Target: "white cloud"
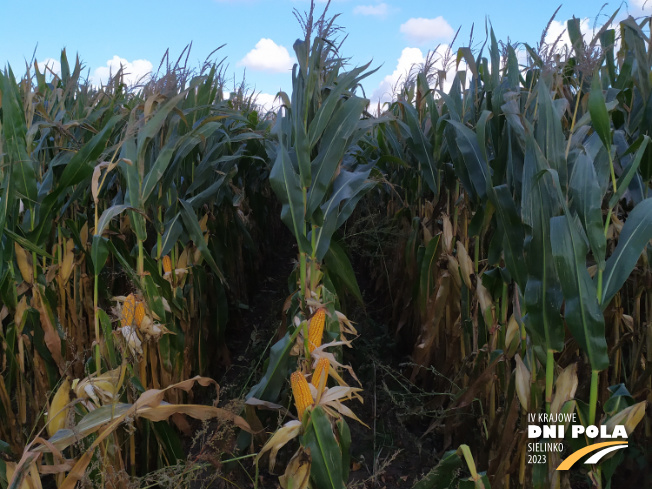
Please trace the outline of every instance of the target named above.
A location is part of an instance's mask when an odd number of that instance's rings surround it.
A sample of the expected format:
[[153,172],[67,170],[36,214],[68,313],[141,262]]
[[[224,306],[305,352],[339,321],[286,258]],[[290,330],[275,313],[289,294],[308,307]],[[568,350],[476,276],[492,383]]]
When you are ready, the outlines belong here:
[[98,67],[90,78],[90,81],[95,85],[106,84],[110,76],[114,76],[122,67],[124,75],[124,82],[129,86],[148,81],[152,73],[153,66],[151,62],[145,59],[140,59],[129,61],[114,54],[112,59],[108,60],[106,66]]
[[380,3],[375,5],[359,5],[354,8],[353,13],[357,15],[372,16],[379,17],[383,18],[387,16],[389,12],[389,8],[388,4],[384,3]]
[[[559,37],[559,41],[556,46],[557,49],[567,46],[568,48],[572,47],[568,33],[567,26],[567,22],[561,22],[554,19],[550,24],[546,33],[544,40],[547,45],[552,46],[557,40]],[[585,42],[591,42],[591,36],[590,21],[588,18],[580,19],[580,29],[583,35]]]
[[256,104],[260,106],[263,110],[263,112],[276,111],[280,107],[281,103],[280,99],[276,99],[276,95],[274,94],[265,93],[261,92],[261,93],[256,94],[255,101],[256,99]]
[[644,13],[648,14],[652,13],[652,0],[631,0],[631,5],[633,6],[632,10],[632,14],[637,15]]
[[51,72],[55,73],[57,76],[61,76],[61,65],[59,61],[53,58],[46,58],[43,60],[38,62],[39,71],[47,76],[52,76]]
[[401,55],[397,61],[397,65],[392,74],[385,76],[379,85],[374,91],[371,98],[374,104],[378,101],[382,103],[393,100],[394,89],[402,84],[409,75],[413,66],[423,64],[426,58],[420,48],[406,47],[401,53]]
[[[395,100],[395,89],[401,89],[407,78],[417,70],[421,68],[426,61],[426,55],[418,48],[408,47],[403,49],[393,73],[385,77],[373,93],[371,99],[373,108],[378,102],[383,103]],[[437,73],[433,81],[439,82],[438,73],[445,74],[441,84],[437,83],[436,87],[431,85],[431,88],[438,90],[443,88],[444,92],[448,93],[458,70],[463,71],[467,69],[466,63],[462,60],[458,68],[455,62],[455,52],[451,53],[449,44],[441,44],[437,49],[430,53],[431,73]]]
[[272,72],[286,72],[292,68],[294,63],[294,59],[290,55],[288,51],[284,46],[278,45],[272,39],[261,38],[256,45],[254,49],[247,53],[245,57],[237,64],[254,70]]
[[400,26],[400,32],[406,35],[412,41],[421,44],[433,41],[449,41],[454,37],[455,33],[453,29],[443,17],[441,16],[432,19],[422,18],[412,18]]

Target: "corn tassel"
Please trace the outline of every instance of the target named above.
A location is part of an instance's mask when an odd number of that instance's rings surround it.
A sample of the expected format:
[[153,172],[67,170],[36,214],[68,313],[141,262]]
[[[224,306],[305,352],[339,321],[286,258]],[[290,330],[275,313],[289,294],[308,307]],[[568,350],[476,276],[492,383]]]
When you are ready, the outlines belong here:
[[310,321],[309,327],[308,348],[309,352],[311,353],[322,344],[323,333],[324,329],[325,319],[325,309],[321,308],[313,315]]
[[320,386],[325,387],[328,381],[329,370],[330,366],[329,360],[326,358],[320,358],[317,363],[313,374],[311,382],[313,386],[319,390]]
[[295,400],[295,404],[297,409],[298,417],[301,421],[303,414],[306,408],[312,405],[313,401],[309,386],[305,378],[302,373],[297,371],[291,375],[291,384],[293,396]]

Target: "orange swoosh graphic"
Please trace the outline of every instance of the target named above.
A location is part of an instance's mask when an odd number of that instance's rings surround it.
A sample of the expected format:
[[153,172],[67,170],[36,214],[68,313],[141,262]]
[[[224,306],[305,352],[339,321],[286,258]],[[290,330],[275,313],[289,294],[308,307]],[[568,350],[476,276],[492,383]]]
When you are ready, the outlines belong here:
[[603,442],[587,446],[575,452],[568,457],[560,464],[556,470],[567,470],[581,458],[586,455],[590,453],[598,450],[605,447],[616,445],[627,445],[627,442],[621,441],[613,441],[611,442]]

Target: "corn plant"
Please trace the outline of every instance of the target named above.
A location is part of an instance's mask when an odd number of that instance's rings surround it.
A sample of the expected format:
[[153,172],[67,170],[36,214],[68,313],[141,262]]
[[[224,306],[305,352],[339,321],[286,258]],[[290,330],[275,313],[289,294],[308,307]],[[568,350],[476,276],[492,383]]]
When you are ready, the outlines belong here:
[[[452,376],[459,391],[450,407],[470,408],[475,396],[482,398],[483,437],[489,449],[488,475],[495,486],[510,486],[510,471],[517,469],[519,483],[543,487],[559,484],[559,457],[550,456],[549,468],[535,467],[531,474],[525,469],[525,437],[497,436],[498,432],[511,433],[518,425],[519,404],[525,412],[576,412],[585,425],[598,423],[599,404],[608,405],[601,422],[609,424],[613,418],[628,419],[627,429],[630,433],[642,418],[642,406],[626,389],[622,415],[615,411],[617,387],[600,390],[600,374],[605,385],[620,383],[623,370],[619,364],[617,378],[609,376],[608,343],[622,363],[621,325],[615,337],[605,331],[605,320],[614,317],[609,304],[622,308],[621,293],[630,294],[628,283],[636,284],[636,265],[650,238],[646,178],[641,170],[648,158],[648,136],[637,127],[642,120],[618,113],[625,100],[642,99],[647,82],[634,82],[631,67],[646,63],[640,25],[629,19],[620,25],[626,41],[618,59],[614,50],[615,31],[607,25],[585,46],[576,19],[568,23],[574,49],[557,65],[551,51],[529,49],[533,65],[523,71],[518,64],[515,49],[509,45],[501,52],[493,32],[488,33],[489,58],[466,47],[458,50],[457,62],[464,60],[471,76],[465,89],[465,73],[458,74],[448,94],[430,86],[426,67],[411,80],[390,110],[395,120],[379,126],[376,155],[388,184],[388,199],[404,234],[388,268],[395,270],[405,267],[402,273],[413,286],[406,290],[393,289],[393,316],[401,328],[410,328],[414,340],[412,380],[427,375],[422,366],[433,365],[443,374],[434,385],[441,386]],[[584,353],[592,381],[586,400],[576,399],[577,365],[569,364],[569,352],[575,347]],[[600,484],[612,475],[618,461],[610,461],[604,472],[597,466],[589,476]],[[520,469],[503,456],[512,451],[520,453]],[[438,420],[427,429],[453,433]]]
[[[241,279],[247,267],[246,253],[259,255],[250,233],[261,234],[252,224],[266,219],[251,219],[249,194],[263,193],[266,171],[260,156],[266,124],[247,113],[236,112],[221,101],[223,83],[218,64],[210,64],[196,77],[177,65],[163,79],[155,79],[139,91],[126,88],[120,72],[99,89],[81,80],[82,65],[78,59],[71,71],[64,51],[61,55],[62,75],[40,73],[38,64],[17,83],[10,68],[0,78],[2,97],[2,215],[3,233],[0,277],[3,312],[2,345],[6,367],[0,376],[2,416],[9,421],[0,427],[0,439],[7,441],[13,454],[26,453],[35,445],[34,436],[46,425],[49,436],[56,439],[58,429],[68,429],[73,410],[79,423],[95,408],[94,404],[134,403],[148,389],[167,388],[206,370],[211,344],[224,359],[229,357],[224,343],[230,302],[244,299],[249,285]],[[136,422],[144,434],[139,466],[143,472],[175,462],[183,456],[177,431],[159,420],[145,417]],[[82,457],[88,460],[110,452],[112,469],[137,476],[136,438],[117,431]],[[66,478],[62,476],[73,467],[67,466],[56,478],[58,485],[73,484],[84,472],[82,465]],[[178,406],[187,401],[184,389],[165,390],[166,400]],[[258,196],[253,196],[256,212],[267,213]],[[110,399],[96,393],[112,382]],[[77,394],[77,402],[65,396],[72,388]],[[208,301],[220,305],[218,310],[206,310]],[[78,402],[90,396],[94,401],[82,407]],[[14,482],[26,475],[16,468]],[[100,486],[107,482],[97,474],[93,476]],[[40,476],[30,468],[33,480]]]
[[[333,239],[335,233],[350,216],[359,200],[372,185],[368,178],[374,162],[364,161],[355,145],[374,122],[362,117],[368,101],[354,94],[360,81],[370,73],[365,66],[342,73],[343,62],[330,39],[334,29],[334,18],[326,20],[326,9],[320,19],[314,22],[312,9],[303,22],[306,38],[296,41],[294,47],[298,62],[293,69],[293,89],[291,97],[281,93],[284,105],[275,126],[276,144],[270,148],[270,158],[274,161],[270,174],[270,183],[282,205],[281,218],[293,234],[298,246],[297,290],[288,315],[294,318],[291,328],[273,348],[265,377],[248,394],[248,402],[259,400],[276,402],[287,377],[291,356],[298,356],[296,369],[291,376],[291,386],[297,409],[298,420],[289,422],[272,436],[258,456],[271,449],[270,466],[274,466],[275,452],[291,438],[301,434],[300,448],[290,462],[281,481],[283,487],[307,487],[311,480],[314,488],[342,488],[348,479],[350,433],[342,415],[358,419],[341,401],[358,396],[359,388],[349,387],[337,371],[343,365],[338,361],[340,345],[351,346],[344,334],[356,332],[351,323],[337,308],[333,277],[357,291],[357,285],[348,259]],[[328,388],[329,371],[341,385]],[[312,376],[312,388],[307,382],[305,374]],[[324,333],[330,341],[322,345]],[[313,27],[316,31],[314,41],[311,34]]]

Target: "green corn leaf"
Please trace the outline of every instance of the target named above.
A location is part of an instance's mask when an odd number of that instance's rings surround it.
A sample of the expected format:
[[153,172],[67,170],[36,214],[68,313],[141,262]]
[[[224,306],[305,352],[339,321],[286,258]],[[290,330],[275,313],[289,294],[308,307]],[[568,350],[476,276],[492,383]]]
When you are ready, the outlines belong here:
[[[103,334],[103,338],[106,344],[109,360],[109,369],[117,368],[119,365],[115,348],[114,341],[113,330],[110,319],[106,312],[102,309],[98,308],[97,312],[102,330]],[[108,247],[107,252],[108,254]]]
[[329,248],[325,255],[324,260],[328,273],[336,276],[362,306],[363,300],[353,268],[349,259],[343,247],[336,240],[331,240]]
[[493,188],[490,196],[491,200],[495,207],[500,231],[503,235],[503,252],[506,266],[510,274],[521,289],[525,290],[527,272],[524,255],[524,248],[525,232],[517,211],[516,206],[507,186],[505,184]]
[[589,275],[586,266],[586,257],[588,250],[586,239],[580,232],[581,228],[579,221],[571,219],[566,215],[551,218],[550,225],[550,235],[554,259],[565,300],[565,310],[566,324],[583,351],[587,354],[593,370],[602,370],[608,367],[609,361],[605,336],[605,329],[604,318],[598,303],[596,286]]
[[603,290],[600,302],[602,310],[606,309],[614,295],[619,291],[631,273],[644,249],[652,238],[652,198],[648,198],[639,203],[629,214],[620,234],[617,247],[607,261],[603,278]]
[[342,457],[342,479],[345,485],[349,478],[350,466],[350,457],[351,433],[347,423],[344,417],[341,417],[336,424],[337,427],[339,444],[341,449]]
[[37,185],[34,167],[26,149],[26,130],[25,119],[18,89],[12,70],[8,68],[4,75],[0,75],[0,88],[2,95],[2,128],[6,147],[6,151],[10,165],[14,191],[17,197],[24,199],[24,204],[26,208],[32,209],[37,199]]
[[584,51],[584,43],[582,33],[580,27],[580,19],[574,17],[567,21],[567,25],[568,35],[571,41],[573,49],[577,58],[582,58]]
[[95,234],[101,236],[106,229],[112,219],[120,214],[126,210],[131,209],[128,205],[114,205],[104,211],[103,212],[98,221],[98,226],[96,230],[95,229]]
[[155,188],[157,184],[163,176],[172,158],[176,145],[168,143],[158,154],[154,163],[149,171],[143,180],[143,184],[141,194],[141,198],[142,202],[147,202],[152,192]]
[[[322,260],[328,250],[333,233],[349,218],[361,198],[374,186],[374,182],[367,180],[371,169],[371,163],[352,171],[341,169],[333,184],[332,193],[328,199],[320,208],[323,216],[323,220],[317,234],[315,249],[315,255],[318,260]],[[308,236],[311,237],[313,230]]]
[[183,230],[181,214],[177,213],[166,225],[165,231],[163,234],[161,242],[161,248],[159,251],[159,256],[165,256],[170,252],[179,239]]
[[434,288],[434,282],[433,269],[436,265],[436,262],[439,255],[439,243],[441,235],[439,234],[431,239],[427,245],[422,259],[420,268],[419,289],[420,307],[422,315],[425,317],[428,300],[430,297]]
[[627,168],[626,171],[621,174],[617,182],[617,191],[612,196],[609,201],[609,207],[612,209],[624,194],[638,170],[650,138],[649,136],[644,135],[640,143],[633,160]]
[[224,284],[225,278],[206,244],[204,238],[200,225],[194,210],[188,202],[182,199],[178,199],[181,204],[180,213],[186,230],[203,257],[209,265],[213,271],[220,279]]
[[105,264],[109,253],[109,249],[107,244],[108,240],[100,235],[94,235],[92,240],[91,253],[91,258],[93,265],[93,270],[95,275],[99,275]]
[[404,117],[407,123],[409,130],[408,145],[419,163],[421,174],[431,190],[437,195],[438,191],[438,177],[436,165],[433,156],[432,146],[426,137],[420,123],[418,114],[416,110],[411,104],[401,101],[400,103],[403,110]]
[[364,72],[369,66],[369,64],[356,68],[339,76],[336,83],[331,88],[328,95],[320,106],[311,122],[308,133],[310,148],[311,150],[315,146],[323,134],[342,96],[346,91],[351,90],[364,78],[376,71],[374,70],[364,74]]
[[289,354],[294,344],[295,334],[291,337],[289,333],[285,333],[287,334],[271,347],[268,366],[264,375],[258,384],[252,387],[245,399],[253,397],[265,401],[276,402],[288,376],[289,362]]
[[321,407],[317,405],[310,414],[310,419],[302,439],[302,445],[310,448],[312,460],[311,471],[311,478],[318,489],[345,489],[342,474],[342,453],[333,432],[330,421]]
[[339,165],[347,150],[353,142],[351,138],[359,124],[362,113],[368,101],[358,97],[352,97],[341,103],[340,107],[335,111],[331,120],[323,135],[319,153],[312,163],[312,185],[308,194],[308,199],[306,215],[310,217],[322,203]]
[[589,97],[589,109],[592,124],[596,132],[599,136],[604,146],[610,153],[612,140],[611,133],[611,124],[604,97],[598,73],[595,73],[592,80],[591,91]]
[[564,100],[552,100],[550,90],[544,82],[540,81],[538,85],[538,94],[537,98],[538,106],[538,121],[535,127],[535,137],[540,149],[548,164],[552,169],[557,171],[562,187],[565,188],[567,184],[567,164],[565,154],[565,144],[566,142],[561,124],[562,113],[565,107],[557,102],[564,102]]
[[299,177],[293,167],[287,150],[282,143],[278,150],[277,156],[270,174],[270,183],[274,191],[282,204],[281,218],[286,225],[293,233],[298,244],[300,252],[305,252],[309,250],[309,245],[305,237],[304,226],[304,209],[302,191]]
[[122,120],[122,116],[118,115],[113,117],[76,153],[70,159],[66,165],[61,177],[51,193],[44,198],[39,210],[39,225],[33,240],[39,242],[51,224],[52,214],[63,193],[70,187],[78,184],[90,177],[93,173],[95,165],[105,149],[108,141],[116,124]]
[[145,154],[149,141],[153,139],[160,130],[168,116],[178,104],[186,95],[188,91],[182,91],[182,92],[170,99],[157,109],[154,114],[138,132],[138,140],[136,154],[137,160],[139,163],[144,161]]
[[529,136],[524,165],[522,206],[523,220],[531,229],[531,235],[526,251],[526,261],[528,272],[528,278],[524,293],[528,313],[525,319],[526,328],[531,335],[536,346],[541,346],[544,350],[561,351],[564,345],[564,327],[560,314],[563,296],[556,270],[553,261],[550,238],[550,218],[559,212],[559,205],[551,176],[545,170],[550,168],[533,138]]
[[459,455],[457,450],[452,450],[445,453],[437,465],[422,479],[413,486],[413,489],[457,489],[459,473],[463,467],[463,460]]
[[28,250],[37,254],[44,257],[54,260],[54,257],[42,249],[31,241],[26,239],[19,235],[9,229],[6,228],[2,231],[10,238]]
[[166,314],[161,296],[161,293],[159,289],[156,285],[152,276],[148,275],[144,277],[145,289],[148,304],[152,311],[159,317],[161,322],[165,321]]
[[487,189],[491,184],[491,177],[490,170],[481,150],[478,143],[478,139],[476,134],[462,123],[452,120],[446,121],[454,128],[456,137],[452,137],[448,139],[449,145],[453,144],[457,146],[463,160],[463,166],[467,169],[473,189],[480,199],[484,201],[487,196]]
[[602,201],[602,195],[593,164],[588,156],[582,153],[578,155],[573,167],[569,183],[569,188],[573,203],[573,208],[577,212],[587,234],[593,255],[600,270],[604,270],[606,253],[606,240],[604,234],[604,225],[601,207]]

